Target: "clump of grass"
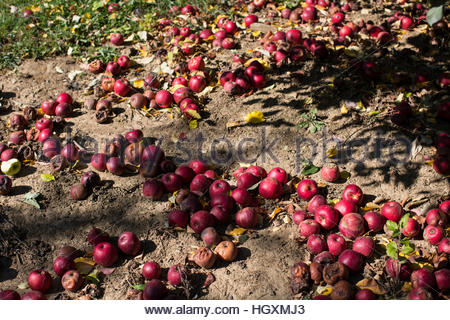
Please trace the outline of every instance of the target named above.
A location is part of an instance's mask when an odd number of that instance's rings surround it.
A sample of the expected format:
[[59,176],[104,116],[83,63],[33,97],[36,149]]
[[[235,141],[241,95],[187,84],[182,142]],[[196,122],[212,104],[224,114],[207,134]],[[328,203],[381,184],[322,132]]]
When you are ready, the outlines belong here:
[[[149,30],[158,19],[165,16],[172,5],[182,6],[186,3],[196,5],[200,8],[207,9],[209,0],[175,0],[164,1],[132,0],[120,2],[121,10],[109,14],[103,0],[1,0],[0,5],[0,68],[11,68],[19,64],[24,58],[42,59],[54,55],[69,54],[75,57],[89,58],[96,52],[102,60],[106,61],[117,54],[117,50],[103,46],[112,32],[122,32],[125,37],[142,30]],[[34,13],[29,17],[25,18],[21,15],[25,9],[31,9]]]

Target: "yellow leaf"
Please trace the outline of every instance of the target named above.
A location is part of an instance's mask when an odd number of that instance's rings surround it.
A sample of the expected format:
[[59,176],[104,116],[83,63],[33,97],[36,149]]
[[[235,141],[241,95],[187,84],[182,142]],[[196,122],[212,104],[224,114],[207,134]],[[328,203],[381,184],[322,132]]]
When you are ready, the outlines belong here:
[[305,101],[304,103],[308,105],[312,104],[313,102],[313,98],[312,97],[308,97]]
[[258,31],[253,31],[252,34],[253,37],[259,37],[261,35],[261,31],[257,30]]
[[232,231],[227,232],[227,234],[233,236],[240,235],[244,234],[247,230],[248,229],[240,228],[236,228],[234,229],[230,230]]
[[140,89],[144,87],[144,81],[139,79],[138,79],[134,81],[133,84],[134,87]]
[[191,129],[195,129],[198,127],[198,123],[197,120],[193,120],[189,121],[189,128]]
[[347,114],[349,112],[346,106],[344,105],[343,104],[340,110],[342,115],[343,114]]
[[38,12],[42,11],[41,10],[40,6],[36,6],[34,4],[31,8],[31,11],[35,13]]
[[318,293],[322,295],[329,295],[331,294],[333,289],[332,288],[332,287],[327,286],[325,287],[318,287],[316,291]]
[[41,174],[41,179],[46,182],[54,181],[55,179],[55,177],[53,175],[49,174]]
[[74,259],[76,269],[82,274],[88,274],[91,272],[95,265],[95,261],[89,258],[81,257]]
[[378,295],[381,295],[385,293],[385,290],[379,285],[375,279],[364,279],[360,281],[355,285],[361,289],[367,289],[371,290],[374,293]]
[[425,165],[426,164],[430,166],[432,166],[434,161],[435,160],[429,160],[425,161]]
[[327,157],[331,158],[335,157],[338,151],[336,147],[334,147],[330,149],[327,152]]
[[259,111],[253,111],[244,116],[244,120],[248,123],[256,124],[264,122],[265,120],[263,113]]
[[278,207],[277,206],[271,214],[270,217],[270,221],[272,221],[279,213],[283,211],[281,208]]
[[401,291],[406,293],[410,292],[413,288],[411,282],[405,282],[402,288],[401,287]]
[[367,203],[365,207],[362,208],[363,211],[371,211],[377,209],[381,208],[380,207],[380,206],[374,203],[370,202],[368,203]]
[[[266,60],[259,58],[252,58],[248,60],[247,60],[244,65],[246,67],[248,67],[253,61],[257,61],[262,65],[263,65],[264,68],[267,69],[269,68],[269,64]],[[249,53],[251,53],[250,51]]]

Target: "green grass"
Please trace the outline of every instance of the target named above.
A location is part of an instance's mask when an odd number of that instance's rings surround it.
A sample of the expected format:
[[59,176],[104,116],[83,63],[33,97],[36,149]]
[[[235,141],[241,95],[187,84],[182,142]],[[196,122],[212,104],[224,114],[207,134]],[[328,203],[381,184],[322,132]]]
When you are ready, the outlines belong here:
[[[0,68],[13,68],[26,58],[41,59],[54,55],[68,54],[78,58],[90,58],[95,53],[106,61],[117,54],[116,49],[102,45],[109,39],[110,32],[121,32],[125,37],[142,30],[150,31],[157,20],[165,16],[172,5],[194,4],[200,8],[207,9],[209,0],[163,0],[157,0],[153,3],[143,0],[109,1],[109,3],[118,2],[121,6],[121,10],[114,14],[109,14],[103,0],[1,0],[0,5]],[[33,6],[41,10],[34,12],[32,17],[23,18],[22,13],[25,9],[29,9]],[[17,7],[17,11],[12,13],[11,6]]]

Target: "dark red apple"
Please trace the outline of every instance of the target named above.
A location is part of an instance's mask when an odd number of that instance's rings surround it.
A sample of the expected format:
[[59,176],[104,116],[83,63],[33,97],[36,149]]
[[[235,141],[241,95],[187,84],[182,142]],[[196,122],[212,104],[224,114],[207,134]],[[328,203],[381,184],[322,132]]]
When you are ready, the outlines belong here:
[[238,177],[237,182],[237,187],[240,188],[244,189],[248,189],[259,182],[261,179],[258,177],[248,172],[245,172]]
[[434,272],[434,275],[436,282],[437,287],[439,290],[444,292],[450,289],[450,270],[446,268],[445,269],[441,269]]
[[252,207],[248,207],[238,211],[235,218],[236,220],[236,224],[241,227],[247,229],[253,228],[257,225],[258,219],[258,215],[256,211],[256,208]]
[[183,183],[183,181],[181,177],[174,173],[166,173],[161,177],[161,181],[163,185],[166,192],[170,193],[174,192],[178,190],[182,187]]
[[417,236],[420,232],[421,229],[419,224],[416,219],[410,218],[409,218],[405,226],[402,230],[402,234],[407,237],[413,237]]
[[162,198],[164,191],[164,186],[159,180],[153,179],[149,179],[144,182],[143,187],[143,194],[144,196],[149,197],[153,200],[158,200]]
[[364,256],[359,253],[350,249],[348,249],[343,251],[340,255],[338,259],[338,261],[348,267],[351,272],[352,273],[356,273],[363,269],[364,263]]
[[53,265],[53,269],[55,273],[59,276],[63,276],[66,272],[70,270],[75,269],[75,264],[73,260],[73,258],[65,256],[59,256],[54,260]]
[[19,294],[16,291],[12,290],[3,290],[5,291],[0,291],[0,300],[21,300],[21,298]]
[[244,207],[250,206],[254,206],[258,205],[256,200],[247,189],[237,188],[235,189],[234,189],[231,196],[238,204]]
[[207,211],[201,210],[203,211],[198,211],[191,216],[190,221],[190,227],[197,233],[201,233],[205,228],[214,226],[214,216],[212,215]]
[[412,271],[410,264],[407,262],[402,264],[396,259],[388,258],[387,262],[386,260],[385,271],[393,278],[398,278],[403,281],[409,281]]
[[184,184],[189,183],[190,183],[194,177],[195,175],[195,173],[193,169],[185,165],[181,165],[175,170],[175,174],[176,174],[182,178]]
[[432,300],[433,298],[432,293],[426,288],[422,287],[418,287],[411,290],[408,296],[408,299],[411,300]]
[[223,207],[219,205],[215,205],[217,206],[213,206],[210,211],[210,214],[214,216],[215,219],[218,224],[226,225],[229,222],[230,218],[229,211],[228,211]]
[[445,227],[447,223],[447,214],[439,209],[433,209],[429,210],[426,216],[426,221],[428,225],[443,227]]
[[167,293],[167,289],[164,283],[157,279],[152,279],[146,284],[144,289],[143,298],[146,300],[160,300],[164,298]]
[[211,198],[220,194],[224,194],[228,195],[230,193],[231,189],[229,183],[223,180],[216,180],[210,185],[209,190],[209,194]]
[[197,174],[192,180],[190,184],[190,191],[194,194],[201,196],[207,192],[210,186],[211,182],[212,181],[203,174]]
[[31,272],[28,277],[28,284],[31,289],[37,291],[44,293],[48,291],[50,289],[52,281],[51,275],[46,271],[42,269],[38,269]]
[[376,300],[377,298],[375,294],[369,289],[361,289],[356,293],[355,298],[357,300]]
[[443,238],[439,243],[438,247],[438,251],[439,253],[443,253],[450,254],[450,238]]
[[181,265],[177,264],[179,265],[174,265],[170,267],[167,275],[168,281],[171,285],[176,286],[177,286],[182,283],[183,280],[186,280],[186,272],[185,268]]
[[142,274],[144,277],[144,278],[148,280],[159,279],[161,275],[161,269],[160,265],[157,262],[153,261],[149,261],[151,262],[146,262],[143,266],[142,270]]
[[118,247],[121,251],[127,255],[134,256],[138,253],[141,247],[141,244],[139,238],[134,233],[130,232],[125,232],[120,235],[120,236],[118,240]]
[[434,274],[429,270],[425,268],[421,268],[412,272],[411,277],[411,283],[413,287],[413,288],[422,287],[426,288],[427,289],[431,289],[436,288],[436,280]]
[[188,225],[189,221],[189,214],[186,212],[182,210],[174,210],[170,212],[168,216],[169,226],[175,227],[184,228]]
[[207,164],[204,162],[200,160],[192,160],[191,162],[190,160],[189,167],[197,174],[202,174],[206,172],[209,169]]
[[41,292],[32,290],[34,291],[30,291],[23,294],[21,300],[47,300],[46,296]]

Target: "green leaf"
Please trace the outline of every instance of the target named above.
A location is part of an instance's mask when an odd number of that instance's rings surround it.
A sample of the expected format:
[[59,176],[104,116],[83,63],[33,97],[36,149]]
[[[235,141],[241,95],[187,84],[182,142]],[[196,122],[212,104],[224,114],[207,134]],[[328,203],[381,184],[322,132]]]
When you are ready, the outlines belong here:
[[397,223],[393,221],[389,220],[386,223],[387,226],[389,230],[394,232],[399,231],[399,228]]
[[317,128],[313,125],[311,125],[309,129],[311,133],[315,133],[317,130]]
[[441,20],[443,17],[444,9],[443,11],[444,6],[442,4],[441,6],[435,7],[430,8],[427,13],[426,18],[426,22],[431,26],[435,23]]
[[245,243],[248,239],[248,235],[241,235],[238,239],[239,243],[241,244]]
[[386,253],[390,258],[394,259],[398,259],[398,251],[397,244],[394,242],[390,242],[386,247]]
[[145,284],[136,284],[138,285],[133,285],[132,287],[137,290],[143,291],[145,288]]
[[92,8],[95,11],[99,9],[104,6],[104,5],[103,1],[99,0],[99,1],[94,2]]
[[86,279],[91,282],[97,285],[101,282],[100,281],[98,278],[99,271],[95,269],[95,270],[91,272],[91,273],[86,276]]
[[22,200],[22,201],[39,209],[41,208],[39,204],[36,199],[40,196],[40,193],[27,192],[29,193],[25,194]]
[[321,169],[317,167],[310,162],[307,162],[304,166],[301,173],[304,175],[311,175],[318,172]]
[[253,185],[246,190],[254,190],[258,188],[261,182],[260,180],[259,182]]
[[41,179],[45,182],[55,181],[55,177],[53,175],[49,174],[41,174]]
[[409,212],[408,214],[403,215],[400,221],[399,222],[399,226],[400,230],[403,230],[405,228],[410,216]]
[[414,248],[413,248],[410,246],[403,246],[401,250],[401,254],[402,253],[406,255],[411,254],[413,251],[414,253]]

